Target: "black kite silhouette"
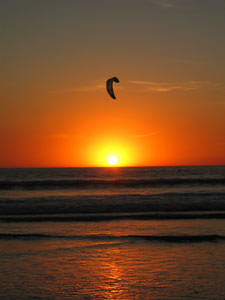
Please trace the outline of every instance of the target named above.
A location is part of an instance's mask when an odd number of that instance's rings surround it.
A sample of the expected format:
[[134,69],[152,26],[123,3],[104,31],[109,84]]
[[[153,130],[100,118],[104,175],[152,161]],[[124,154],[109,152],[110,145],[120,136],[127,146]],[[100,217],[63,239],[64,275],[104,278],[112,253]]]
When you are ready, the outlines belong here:
[[106,87],[107,91],[112,98],[115,99],[116,99],[113,88],[113,82],[119,83],[120,82],[118,78],[117,77],[113,77],[109,79],[106,81]]

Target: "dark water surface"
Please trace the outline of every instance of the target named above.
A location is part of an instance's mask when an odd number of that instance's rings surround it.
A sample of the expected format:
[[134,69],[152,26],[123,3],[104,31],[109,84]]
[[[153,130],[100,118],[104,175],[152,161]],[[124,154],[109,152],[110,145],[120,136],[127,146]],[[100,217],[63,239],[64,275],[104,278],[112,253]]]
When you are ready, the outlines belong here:
[[225,299],[225,167],[215,167],[116,168],[44,169],[0,169],[0,299],[138,299]]

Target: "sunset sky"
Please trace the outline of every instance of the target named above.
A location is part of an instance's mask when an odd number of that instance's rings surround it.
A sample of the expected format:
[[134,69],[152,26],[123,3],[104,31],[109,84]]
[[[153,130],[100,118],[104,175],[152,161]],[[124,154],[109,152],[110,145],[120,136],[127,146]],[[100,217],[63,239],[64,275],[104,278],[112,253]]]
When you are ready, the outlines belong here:
[[[1,61],[0,78],[0,167],[52,167],[105,166],[109,156],[117,156],[119,166],[198,165],[225,164],[225,0],[219,0],[31,0],[0,0],[0,57]],[[116,102],[110,98],[105,89],[105,79],[116,75],[121,81],[115,85]]]

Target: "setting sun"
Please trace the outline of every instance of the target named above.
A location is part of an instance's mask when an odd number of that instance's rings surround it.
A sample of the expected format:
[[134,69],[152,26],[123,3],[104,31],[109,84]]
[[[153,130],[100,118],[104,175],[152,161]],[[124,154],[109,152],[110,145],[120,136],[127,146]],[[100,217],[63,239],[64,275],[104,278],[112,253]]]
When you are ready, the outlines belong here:
[[111,166],[115,165],[113,166],[117,165],[118,161],[118,158],[115,156],[109,156],[107,160],[109,165],[113,165]]
[[114,137],[109,139],[108,137],[102,136],[101,138],[94,140],[91,144],[87,144],[87,150],[84,154],[84,161],[90,161],[89,166],[105,167],[114,166],[121,167],[130,166],[136,164],[137,158],[138,157],[137,152],[137,147],[135,147],[135,144],[120,137]]

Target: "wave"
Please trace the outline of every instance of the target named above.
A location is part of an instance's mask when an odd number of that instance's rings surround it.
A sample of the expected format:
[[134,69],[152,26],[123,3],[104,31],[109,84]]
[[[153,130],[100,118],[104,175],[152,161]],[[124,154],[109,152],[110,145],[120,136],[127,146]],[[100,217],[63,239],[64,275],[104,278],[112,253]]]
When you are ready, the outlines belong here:
[[102,180],[84,180],[86,179],[78,180],[44,180],[22,181],[0,181],[0,190],[17,189],[65,189],[69,188],[73,189],[86,188],[105,188],[110,187],[130,188],[134,187],[135,188],[164,186],[190,185],[206,185],[210,184],[217,185],[225,184],[225,178],[160,178],[158,179],[124,179]]
[[[83,195],[45,195],[30,197],[5,196],[0,197],[0,220],[7,216],[25,216],[30,215],[31,221],[35,216],[41,220],[44,215],[49,215],[55,220],[71,219],[91,220],[108,218],[114,214],[114,218],[121,218],[121,213],[132,216],[137,213],[144,215],[146,213],[156,215],[162,213],[176,213],[197,212],[201,213],[206,212],[225,211],[225,193],[200,192],[198,193],[188,192],[182,193],[181,192],[145,194],[139,193],[134,194],[126,193],[111,194]],[[71,214],[77,218],[71,218]]]
[[158,212],[151,213],[153,212],[133,213],[128,213],[92,214],[73,214],[51,215],[4,215],[0,216],[0,222],[35,222],[95,222],[108,221],[129,219],[132,220],[168,220],[191,219],[225,219],[225,211],[215,211],[211,212],[162,212]]
[[10,233],[6,234],[4,233],[0,234],[0,240],[33,240],[54,239],[77,240],[101,241],[134,241],[143,240],[151,242],[156,242],[179,243],[189,243],[210,242],[225,241],[225,236],[223,235],[209,234],[211,235],[112,235],[108,234],[90,235],[58,235],[50,234],[34,233],[20,234]]

